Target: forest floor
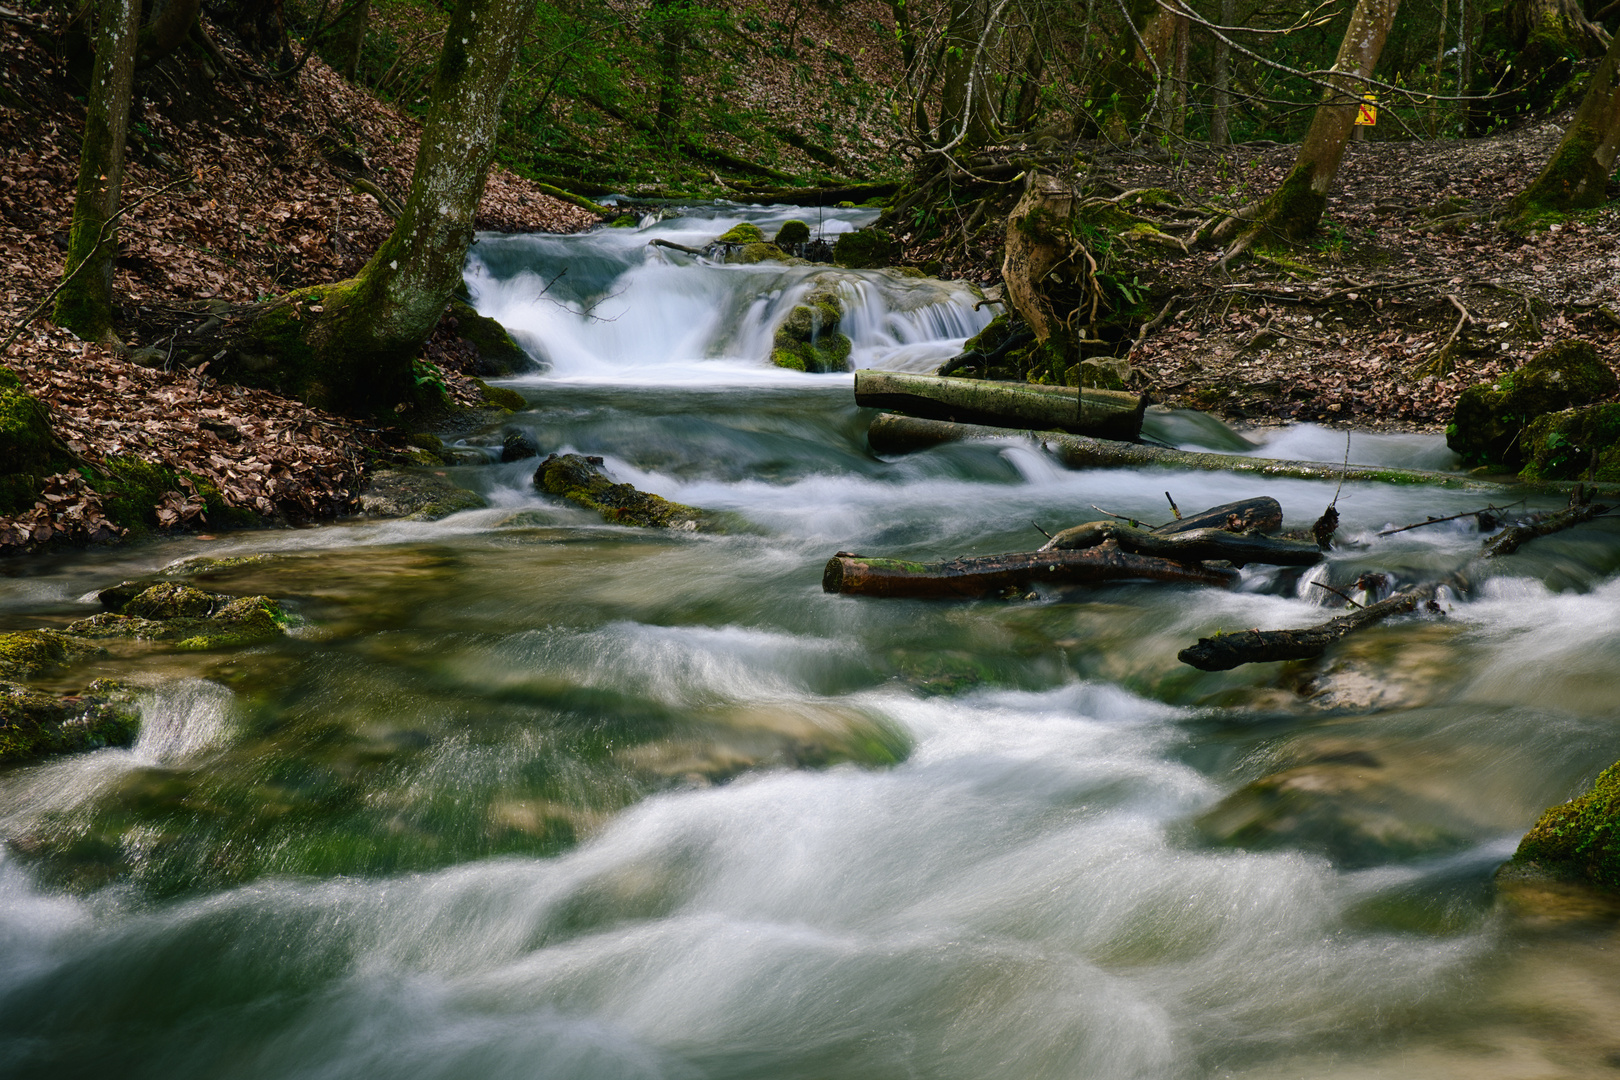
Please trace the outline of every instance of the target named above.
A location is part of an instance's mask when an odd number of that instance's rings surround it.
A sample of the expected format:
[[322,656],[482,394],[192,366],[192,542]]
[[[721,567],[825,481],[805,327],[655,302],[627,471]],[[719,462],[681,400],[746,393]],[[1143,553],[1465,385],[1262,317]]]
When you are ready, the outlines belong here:
[[[0,341],[23,329],[0,358],[49,409],[56,429],[71,450],[91,463],[131,457],[206,481],[227,504],[268,519],[297,522],[331,517],[351,508],[369,466],[403,443],[404,433],[373,429],[272,393],[219,383],[168,349],[176,324],[207,315],[213,305],[240,303],[353,275],[388,234],[393,222],[374,197],[355,190],[349,177],[362,176],[403,204],[412,172],[420,127],[415,121],[341,79],[314,55],[292,80],[201,78],[195,68],[163,67],[137,85],[127,167],[114,281],[118,331],[128,353],[82,342],[41,316],[23,324],[60,278],[71,219],[84,110],[66,63],[15,22],[2,22],[0,40]],[[0,522],[0,551],[35,549],[50,540],[106,535],[99,500],[69,473],[33,511]],[[576,231],[597,223],[596,215],[546,195],[518,176],[492,169],[476,225],[495,231]],[[154,506],[149,524],[164,528],[208,525],[202,494],[183,483]],[[466,355],[448,326],[423,351],[446,367],[445,380],[458,404],[478,405],[484,396],[453,361]],[[245,73],[262,73],[261,62],[220,42]]]
[[[1620,209],[1615,203],[1521,236],[1496,227],[1488,213],[1532,181],[1561,138],[1562,124],[1546,120],[1485,139],[1351,143],[1315,242],[1286,254],[1241,256],[1222,272],[1218,250],[1166,255],[1164,249],[1114,254],[1116,274],[1134,274],[1167,317],[1131,351],[1139,385],[1167,403],[1219,412],[1234,420],[1265,424],[1307,420],[1385,429],[1437,430],[1449,420],[1461,390],[1515,369],[1542,348],[1573,336],[1586,339],[1620,371]],[[1121,188],[1163,187],[1181,195],[1184,205],[1137,211],[1149,219],[1204,219],[1212,208],[1234,209],[1274,189],[1294,162],[1297,148],[1248,146],[1184,154],[1099,154],[1096,175]]]

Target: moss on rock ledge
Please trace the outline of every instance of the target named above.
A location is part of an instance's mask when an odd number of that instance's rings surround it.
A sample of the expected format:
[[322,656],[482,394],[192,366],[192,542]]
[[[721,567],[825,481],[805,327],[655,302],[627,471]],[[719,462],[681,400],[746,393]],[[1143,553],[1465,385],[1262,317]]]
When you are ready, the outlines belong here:
[[117,638],[174,643],[180,649],[197,650],[245,646],[281,637],[293,619],[273,600],[265,595],[235,598],[219,594],[209,594],[186,585],[166,581],[142,591],[126,604],[121,613],[108,611],[70,624],[67,633],[89,639]]
[[1582,340],[1567,340],[1540,351],[1522,367],[1493,383],[1469,387],[1459,398],[1453,419],[1446,429],[1447,445],[1463,457],[1465,465],[1501,464],[1517,470],[1532,453],[1523,436],[1528,425],[1539,416],[1594,402],[1620,391],[1620,380],[1598,356],[1592,345]]
[[1570,801],[1548,809],[1522,840],[1514,856],[1503,868],[1503,873],[1530,873],[1594,885],[1612,891],[1620,891],[1620,763],[1600,774],[1589,791]]
[[614,484],[601,470],[602,458],[571,454],[563,455],[552,454],[543,461],[534,475],[534,485],[545,493],[562,497],[584,508],[598,512],[608,521],[615,524],[689,531],[698,529],[705,515],[702,511],[643,492],[628,484]]
[[1521,473],[1528,480],[1568,480],[1583,479],[1604,482],[1620,482],[1620,403],[1608,403],[1546,414],[1533,421],[1525,428],[1522,439],[1529,462]]
[[58,696],[7,683],[0,683],[0,764],[43,756],[133,744],[139,729],[139,716],[132,691],[122,685],[98,679],[81,694]]

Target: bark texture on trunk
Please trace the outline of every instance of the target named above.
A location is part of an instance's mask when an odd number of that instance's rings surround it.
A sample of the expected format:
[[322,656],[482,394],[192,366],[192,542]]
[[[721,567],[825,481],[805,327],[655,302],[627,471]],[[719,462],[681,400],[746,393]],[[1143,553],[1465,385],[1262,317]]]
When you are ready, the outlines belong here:
[[1509,216],[1521,218],[1541,212],[1559,213],[1595,207],[1605,202],[1607,184],[1620,149],[1620,35],[1614,36],[1563,139],[1536,180],[1510,204]]
[[121,196],[127,127],[141,15],[141,0],[103,0],[82,147],[68,252],[64,266],[64,278],[70,278],[57,297],[52,320],[86,340],[105,341],[112,337],[112,286],[116,231],[109,223],[118,209]]
[[1397,12],[1399,0],[1358,0],[1333,66],[1325,81],[1329,83],[1302,143],[1296,163],[1277,190],[1266,199],[1233,215],[1215,229],[1210,238],[1222,240],[1241,235],[1249,240],[1268,235],[1292,243],[1313,233],[1325,209],[1326,199],[1349,140],[1365,84],[1361,81],[1372,75]]
[[240,346],[249,367],[266,364],[274,372],[271,381],[323,407],[360,414],[388,412],[420,397],[411,362],[461,284],[463,267],[493,150],[502,97],[534,4],[525,0],[462,0],[452,13],[423,130],[408,200],[388,239],[354,278],[328,286],[299,290],[254,312],[248,341]]

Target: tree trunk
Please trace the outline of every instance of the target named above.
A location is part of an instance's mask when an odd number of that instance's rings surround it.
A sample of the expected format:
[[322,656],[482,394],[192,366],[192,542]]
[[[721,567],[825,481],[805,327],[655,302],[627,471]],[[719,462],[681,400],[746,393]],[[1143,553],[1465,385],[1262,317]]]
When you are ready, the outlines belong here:
[[1074,192],[1062,181],[1041,172],[1030,176],[1028,188],[1008,217],[1002,271],[1008,300],[1034,333],[1037,342],[1044,343],[1062,326],[1061,320],[1042,290],[1041,285],[1072,261],[1078,245],[1066,230],[1076,202]]
[[303,289],[247,312],[245,333],[225,332],[237,355],[229,373],[246,381],[267,382],[322,407],[363,415],[399,411],[424,397],[412,372],[412,361],[461,285],[463,267],[493,150],[502,97],[533,6],[529,0],[462,0],[452,12],[422,133],[409,198],[388,239],[354,278],[331,285]]
[[987,89],[979,60],[981,38],[989,32],[987,0],[951,0],[949,21],[941,47],[944,51],[941,78],[942,93],[939,118],[935,139],[937,145],[950,145],[959,150],[972,149],[988,142],[991,136],[987,113]]
[[371,16],[371,0],[349,0],[334,21],[329,33],[329,38],[334,68],[351,82],[356,80]]
[[[1214,47],[1214,97],[1210,131],[1210,143],[1218,147],[1230,145],[1230,119],[1232,96],[1230,91],[1231,69],[1230,47],[1224,35],[1216,39]],[[1223,27],[1230,27],[1236,17],[1236,0],[1221,0],[1220,21]]]
[[1202,639],[1177,654],[1182,662],[1203,671],[1224,671],[1249,663],[1306,659],[1318,657],[1332,644],[1352,632],[1399,614],[1411,613],[1434,596],[1434,586],[1419,586],[1314,627],[1294,630],[1239,631]]
[[112,340],[112,285],[116,230],[110,223],[120,204],[127,127],[141,14],[140,0],[103,0],[82,147],[68,252],[64,265],[64,278],[69,279],[57,297],[52,320],[88,341]]
[[1322,553],[1317,544],[1269,537],[1262,534],[1239,533],[1212,527],[1187,530],[1170,533],[1136,527],[1121,521],[1096,521],[1064,530],[1053,536],[1040,551],[1072,551],[1089,549],[1111,541],[1124,551],[1182,562],[1227,561],[1240,568],[1251,563],[1290,566],[1313,566],[1322,560]]
[[1239,579],[1234,571],[1187,565],[1160,558],[1133,554],[1113,546],[1100,546],[1077,551],[1040,551],[957,559],[935,564],[841,554],[828,561],[823,576],[824,592],[899,598],[937,598],[984,597],[1012,589],[1022,591],[1039,584],[1059,585],[1100,584],[1130,580],[1145,580],[1230,587]]
[[1147,398],[1122,392],[1088,389],[1082,393],[1073,388],[869,370],[856,372],[854,392],[858,406],[899,411],[926,418],[988,424],[1025,430],[1063,430],[1131,442],[1139,437]]
[[1599,206],[1606,200],[1605,189],[1620,147],[1620,35],[1613,37],[1583,99],[1560,144],[1537,179],[1509,205],[1508,215],[1522,220],[1544,212],[1560,213]]
[[1325,208],[1327,196],[1351,133],[1366,79],[1371,77],[1397,12],[1399,0],[1358,0],[1321,100],[1300,149],[1295,165],[1277,190],[1266,199],[1230,216],[1212,231],[1209,238],[1220,241],[1242,234],[1233,253],[1264,235],[1292,243],[1313,233]]
[[658,97],[653,128],[654,133],[673,150],[677,144],[672,138],[679,123],[684,93],[683,62],[690,31],[689,18],[692,0],[654,0],[651,10],[657,24]]

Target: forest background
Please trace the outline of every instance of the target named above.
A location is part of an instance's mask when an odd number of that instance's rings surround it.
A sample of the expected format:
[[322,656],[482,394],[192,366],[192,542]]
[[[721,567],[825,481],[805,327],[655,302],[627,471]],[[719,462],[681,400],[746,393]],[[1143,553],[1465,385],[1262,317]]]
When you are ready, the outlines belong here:
[[[641,199],[700,196],[804,203],[856,201],[882,206],[879,259],[997,287],[1008,218],[1030,174],[1053,171],[1129,214],[1089,236],[1111,344],[1132,387],[1246,420],[1319,419],[1429,428],[1445,422],[1463,388],[1512,370],[1549,342],[1582,335],[1612,368],[1620,339],[1612,181],[1584,206],[1528,207],[1511,201],[1535,180],[1603,64],[1620,5],[1572,0],[1412,0],[1394,10],[1372,81],[1379,121],[1352,144],[1320,220],[1293,244],[1246,251],[1239,275],[1197,236],[1209,222],[1279,188],[1322,98],[1357,5],[992,2],[988,0],[739,3],[655,0],[645,3],[538,3],[517,43],[478,228],[574,230],[621,215],[592,201],[614,192]],[[175,344],[230,309],[351,276],[378,248],[407,199],[418,123],[429,111],[453,6],[393,0],[198,3],[169,0],[142,9],[143,38],[177,25],[160,57],[136,66],[113,279],[115,340],[87,344],[31,315],[64,266],[94,52],[89,27],[116,6],[36,4],[4,9],[5,317],[17,387],[48,409],[56,439],[7,491],[0,545],[16,551],[136,529],[324,518],[350,509],[375,462],[430,457],[450,406],[496,406],[465,314],[448,314],[414,360],[414,398],[360,423],[210,370],[208,354]]]

